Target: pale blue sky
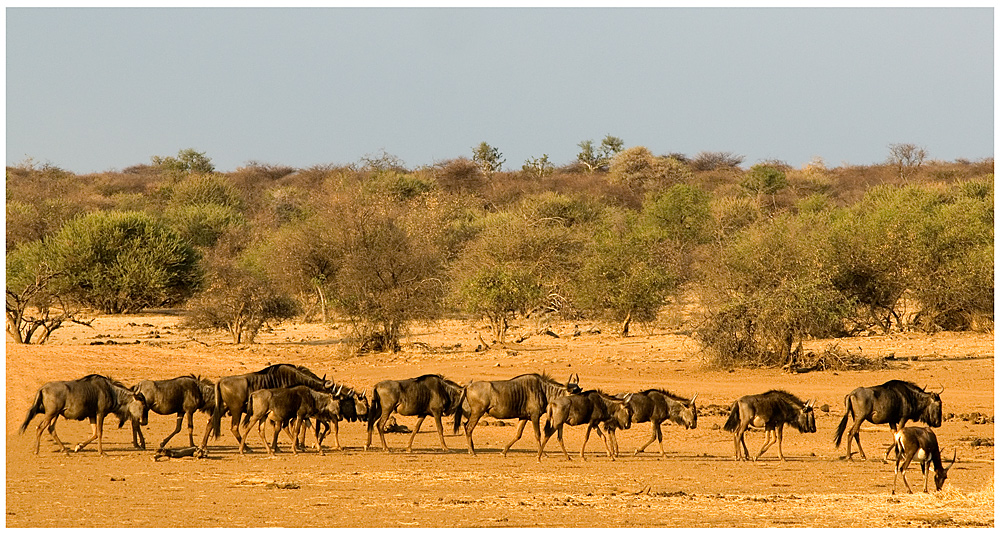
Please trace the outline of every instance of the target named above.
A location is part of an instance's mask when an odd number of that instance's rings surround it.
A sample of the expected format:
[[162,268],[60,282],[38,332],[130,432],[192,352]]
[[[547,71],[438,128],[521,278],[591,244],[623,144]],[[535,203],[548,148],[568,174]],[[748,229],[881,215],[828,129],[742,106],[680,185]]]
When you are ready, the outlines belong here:
[[7,8],[6,13],[6,164],[31,158],[80,173],[120,169],[191,147],[208,155],[220,171],[231,171],[251,160],[296,167],[351,163],[383,149],[413,167],[470,154],[481,140],[500,149],[510,170],[545,152],[557,166],[574,161],[580,141],[612,134],[659,154],[728,151],[746,156],[745,165],[774,158],[799,166],[818,156],[831,165],[884,162],[890,143],[913,143],[925,148],[934,160],[993,157],[994,75],[992,8],[810,9],[760,8],[556,9],[125,9]]

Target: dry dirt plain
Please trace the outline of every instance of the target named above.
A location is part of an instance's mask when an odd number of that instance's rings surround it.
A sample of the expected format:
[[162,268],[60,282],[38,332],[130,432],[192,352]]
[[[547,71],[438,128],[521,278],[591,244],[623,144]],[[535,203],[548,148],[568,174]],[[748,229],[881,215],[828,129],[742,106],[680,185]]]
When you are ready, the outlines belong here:
[[[222,338],[177,330],[178,317],[164,313],[98,318],[91,327],[62,328],[45,346],[6,345],[6,527],[15,527],[607,527],[901,527],[994,525],[994,342],[992,334],[957,333],[917,334],[812,341],[807,348],[822,349],[829,343],[871,356],[895,354],[889,371],[787,373],[776,370],[715,370],[707,368],[697,345],[688,337],[656,329],[623,339],[607,333],[572,336],[573,325],[552,325],[559,337],[539,335],[484,352],[474,352],[479,340],[471,324],[456,321],[415,329],[401,354],[350,355],[338,341],[343,331],[315,325],[282,325],[260,336],[258,345],[236,347]],[[660,458],[654,445],[637,457],[630,454],[651,432],[647,423],[618,434],[624,456],[613,461],[604,456],[603,442],[592,435],[586,463],[578,457],[583,428],[569,428],[566,441],[574,460],[564,461],[553,438],[542,463],[535,459],[536,446],[530,428],[505,459],[497,453],[514,432],[512,426],[483,425],[476,429],[477,458],[466,454],[464,437],[445,435],[452,452],[440,452],[431,420],[416,437],[414,454],[400,453],[406,435],[387,435],[394,452],[363,451],[364,427],[346,423],[340,430],[345,451],[267,457],[260,449],[241,457],[230,434],[211,442],[209,458],[154,461],[151,451],[132,450],[129,429],[106,425],[107,458],[99,458],[93,445],[77,454],[59,454],[46,435],[40,456],[32,454],[34,423],[23,436],[16,433],[34,393],[43,383],[101,372],[129,384],[193,373],[211,378],[254,371],[277,362],[300,364],[360,388],[387,378],[401,379],[434,372],[464,383],[473,379],[499,379],[542,369],[559,378],[578,372],[583,388],[596,387],[612,392],[658,386],[689,396],[697,392],[700,412],[697,430],[664,426],[666,458]],[[843,411],[843,396],[857,386],[879,384],[893,377],[944,388],[945,423],[936,431],[946,456],[957,450],[959,458],[942,493],[890,496],[893,468],[879,461],[845,463],[831,438]],[[757,463],[734,462],[732,435],[722,430],[726,410],[737,396],[781,387],[830,408],[817,412],[817,434],[785,433],[786,462],[778,462],[774,448]],[[872,458],[891,441],[887,428],[865,425],[861,438]],[[63,441],[75,444],[90,434],[87,423],[60,421],[57,428]],[[155,445],[173,427],[173,418],[151,414],[146,440]],[[747,434],[750,448],[760,448],[763,432]],[[527,324],[514,328],[514,338],[539,326]],[[206,420],[201,414],[195,420],[197,442]],[[921,478],[916,469],[909,478],[917,489]],[[401,416],[398,422],[412,427],[415,419]],[[181,434],[170,445],[186,446]]]

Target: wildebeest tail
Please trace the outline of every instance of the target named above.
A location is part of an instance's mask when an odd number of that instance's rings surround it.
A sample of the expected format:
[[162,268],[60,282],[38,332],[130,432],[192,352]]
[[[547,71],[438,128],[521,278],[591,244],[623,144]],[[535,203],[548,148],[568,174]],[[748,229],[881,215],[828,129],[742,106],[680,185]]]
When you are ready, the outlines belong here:
[[724,430],[731,432],[734,432],[739,424],[740,417],[739,410],[739,402],[734,402],[732,407],[728,418],[724,426]]
[[850,399],[850,395],[845,396],[845,413],[836,430],[834,440],[836,446],[839,447],[841,443],[843,435],[848,423],[848,418],[852,411]]
[[40,390],[36,393],[36,397],[32,405],[28,411],[25,419],[19,429],[19,433],[23,433],[27,428],[31,420],[38,414],[44,411],[44,407],[42,401],[42,391]]
[[211,430],[213,438],[218,439],[221,434],[221,419],[223,410],[223,405],[220,388],[221,380],[214,384],[215,405],[211,419]]
[[468,386],[463,388],[462,393],[459,399],[455,412],[455,416],[453,428],[453,434],[458,434],[459,430],[461,426],[461,422],[463,415],[463,405],[466,399],[467,395]]
[[372,399],[368,410],[367,419],[367,428],[370,433],[373,429],[375,423],[381,415],[381,403],[378,388],[372,388]]

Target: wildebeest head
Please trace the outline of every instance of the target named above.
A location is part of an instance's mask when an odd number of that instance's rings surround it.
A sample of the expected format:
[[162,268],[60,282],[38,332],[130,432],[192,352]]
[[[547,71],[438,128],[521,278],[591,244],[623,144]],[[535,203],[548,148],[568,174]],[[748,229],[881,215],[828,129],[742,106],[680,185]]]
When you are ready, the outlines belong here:
[[631,425],[633,410],[629,402],[631,400],[632,394],[628,394],[622,401],[615,401],[608,404],[611,413],[611,417],[614,422],[616,427],[623,429],[629,429]]
[[680,412],[681,419],[685,428],[688,429],[695,429],[697,426],[697,408],[695,404],[695,400],[698,394],[696,393],[689,402]]
[[354,408],[358,419],[362,420],[366,420],[370,409],[370,405],[367,396],[367,388],[360,394],[352,390],[352,396]]
[[942,423],[942,404],[940,394],[944,390],[937,392],[926,392],[927,398],[927,404],[920,418],[922,420],[932,427],[940,427]]
[[320,414],[326,417],[336,417],[340,415],[341,407],[341,400],[334,396],[329,394],[324,393],[317,396],[318,405],[317,408]]
[[148,425],[148,419],[149,407],[145,396],[138,391],[138,385],[131,393],[124,411],[125,418],[119,418],[119,429],[123,426],[126,421],[134,421],[143,426]]
[[815,415],[813,409],[813,404],[815,400],[809,400],[798,414],[796,427],[803,433],[816,433]]
[[582,392],[582,390],[579,385],[579,375],[574,373],[570,375],[568,380],[566,384],[566,389],[569,394],[578,394]]
[[344,389],[338,388],[335,396],[340,402],[340,413],[346,421],[352,422],[366,419],[368,414],[369,406],[366,396],[366,391],[360,394],[350,388]]

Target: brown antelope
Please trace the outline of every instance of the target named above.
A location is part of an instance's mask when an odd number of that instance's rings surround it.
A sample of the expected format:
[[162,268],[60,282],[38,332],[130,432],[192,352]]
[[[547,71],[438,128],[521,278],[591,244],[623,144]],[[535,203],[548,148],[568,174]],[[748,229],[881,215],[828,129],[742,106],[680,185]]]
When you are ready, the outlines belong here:
[[929,428],[921,427],[906,427],[898,430],[894,435],[896,454],[896,462],[892,494],[896,494],[896,483],[898,475],[902,473],[903,481],[909,493],[913,493],[905,477],[905,471],[915,457],[924,476],[924,492],[928,493],[928,465],[933,464],[935,479],[936,490],[940,491],[947,477],[947,472],[957,459],[957,449],[952,460],[947,467],[943,466],[936,436]]

